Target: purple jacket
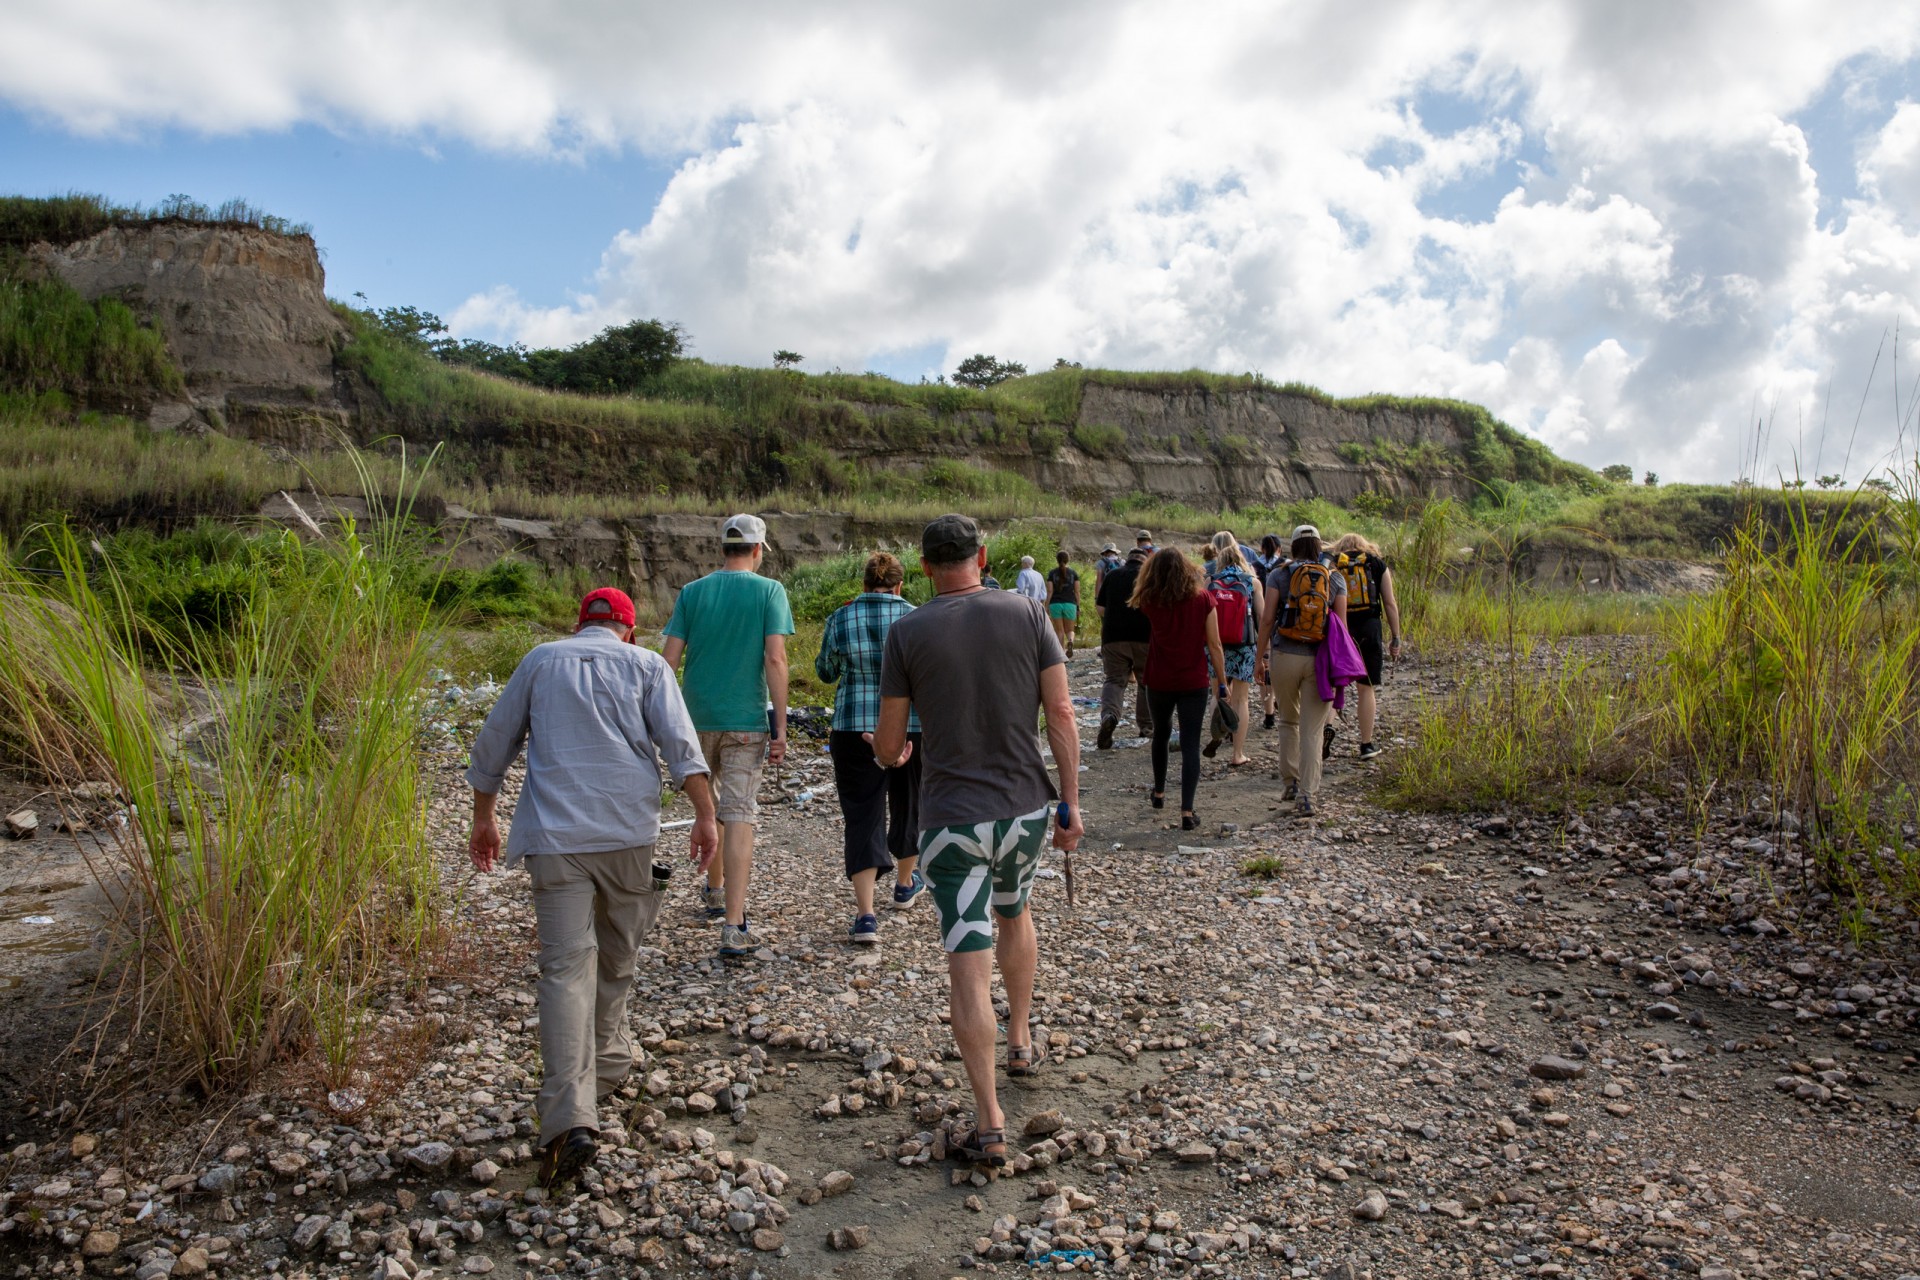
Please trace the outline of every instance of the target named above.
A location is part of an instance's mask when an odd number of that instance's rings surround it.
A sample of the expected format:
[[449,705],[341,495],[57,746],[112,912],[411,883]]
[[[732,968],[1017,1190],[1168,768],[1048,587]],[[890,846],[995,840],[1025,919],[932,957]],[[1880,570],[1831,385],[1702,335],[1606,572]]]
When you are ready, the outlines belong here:
[[1328,613],[1328,637],[1315,650],[1314,662],[1317,693],[1322,701],[1331,703],[1337,709],[1344,708],[1344,687],[1366,676],[1366,667],[1343,620],[1336,614]]

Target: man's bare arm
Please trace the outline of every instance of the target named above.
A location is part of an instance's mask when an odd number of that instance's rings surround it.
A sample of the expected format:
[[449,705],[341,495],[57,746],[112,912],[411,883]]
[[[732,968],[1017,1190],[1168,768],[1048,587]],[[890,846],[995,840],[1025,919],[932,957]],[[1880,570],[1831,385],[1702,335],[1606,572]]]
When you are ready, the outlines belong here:
[[1040,693],[1046,720],[1046,731],[1059,777],[1059,793],[1062,803],[1068,806],[1070,821],[1068,825],[1056,826],[1053,843],[1058,848],[1069,851],[1075,849],[1086,831],[1080,803],[1078,780],[1080,749],[1077,723],[1073,710],[1066,665],[1056,664],[1041,672]]
[[671,669],[678,673],[681,661],[687,646],[685,639],[678,637],[668,637],[663,646],[662,655]]
[[776,765],[782,762],[787,748],[787,718],[789,691],[789,670],[785,635],[769,635],[765,637],[763,664],[765,677],[773,707],[772,737],[769,748],[769,760]]
[[876,730],[871,739],[876,761],[884,768],[894,768],[905,761],[908,747],[908,729],[911,710],[911,700],[904,697],[881,697]]

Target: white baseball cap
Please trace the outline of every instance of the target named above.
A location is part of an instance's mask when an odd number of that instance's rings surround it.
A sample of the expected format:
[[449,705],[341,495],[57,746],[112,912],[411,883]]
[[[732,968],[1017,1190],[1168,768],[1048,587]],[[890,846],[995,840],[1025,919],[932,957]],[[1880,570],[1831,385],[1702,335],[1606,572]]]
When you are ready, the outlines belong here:
[[739,514],[727,518],[721,525],[723,544],[765,544],[767,524],[760,518],[750,514]]
[[1317,527],[1311,524],[1301,524],[1293,529],[1291,536],[1291,541],[1297,541],[1303,538],[1309,538],[1320,539],[1321,535]]

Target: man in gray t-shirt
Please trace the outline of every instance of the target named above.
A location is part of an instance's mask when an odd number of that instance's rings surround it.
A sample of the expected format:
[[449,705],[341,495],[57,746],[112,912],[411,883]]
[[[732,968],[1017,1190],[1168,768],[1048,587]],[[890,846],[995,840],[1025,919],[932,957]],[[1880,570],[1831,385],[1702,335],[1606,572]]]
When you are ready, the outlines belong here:
[[996,1031],[990,990],[994,958],[998,961],[1008,1000],[1008,1074],[1032,1075],[1038,1067],[1029,1024],[1038,939],[1026,907],[1056,798],[1033,732],[1036,706],[1045,710],[1048,737],[1059,774],[1060,823],[1053,830],[1054,846],[1071,852],[1085,831],[1078,796],[1078,733],[1067,682],[1064,654],[1041,605],[1016,594],[988,591],[980,581],[987,560],[977,524],[965,516],[948,515],[931,522],[922,534],[923,567],[939,594],[893,624],[888,634],[881,676],[881,707],[873,744],[877,761],[889,768],[905,753],[909,712],[917,712],[922,726],[919,861],[936,905],[950,979],[950,1021],[976,1101],[975,1130],[955,1137],[952,1148],[960,1157],[999,1166],[1006,1162],[1005,1118],[997,1100],[993,1054]]

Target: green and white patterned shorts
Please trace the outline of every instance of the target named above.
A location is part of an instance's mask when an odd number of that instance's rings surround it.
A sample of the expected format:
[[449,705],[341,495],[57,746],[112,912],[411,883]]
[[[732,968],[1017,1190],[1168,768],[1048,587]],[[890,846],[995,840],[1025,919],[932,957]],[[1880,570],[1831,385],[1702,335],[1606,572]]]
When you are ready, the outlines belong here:
[[1009,920],[1020,915],[1026,908],[1052,812],[1051,803],[1030,814],[1007,820],[924,829],[919,836],[920,869],[929,883],[937,910],[944,951],[953,952],[984,950],[994,945],[988,909]]

